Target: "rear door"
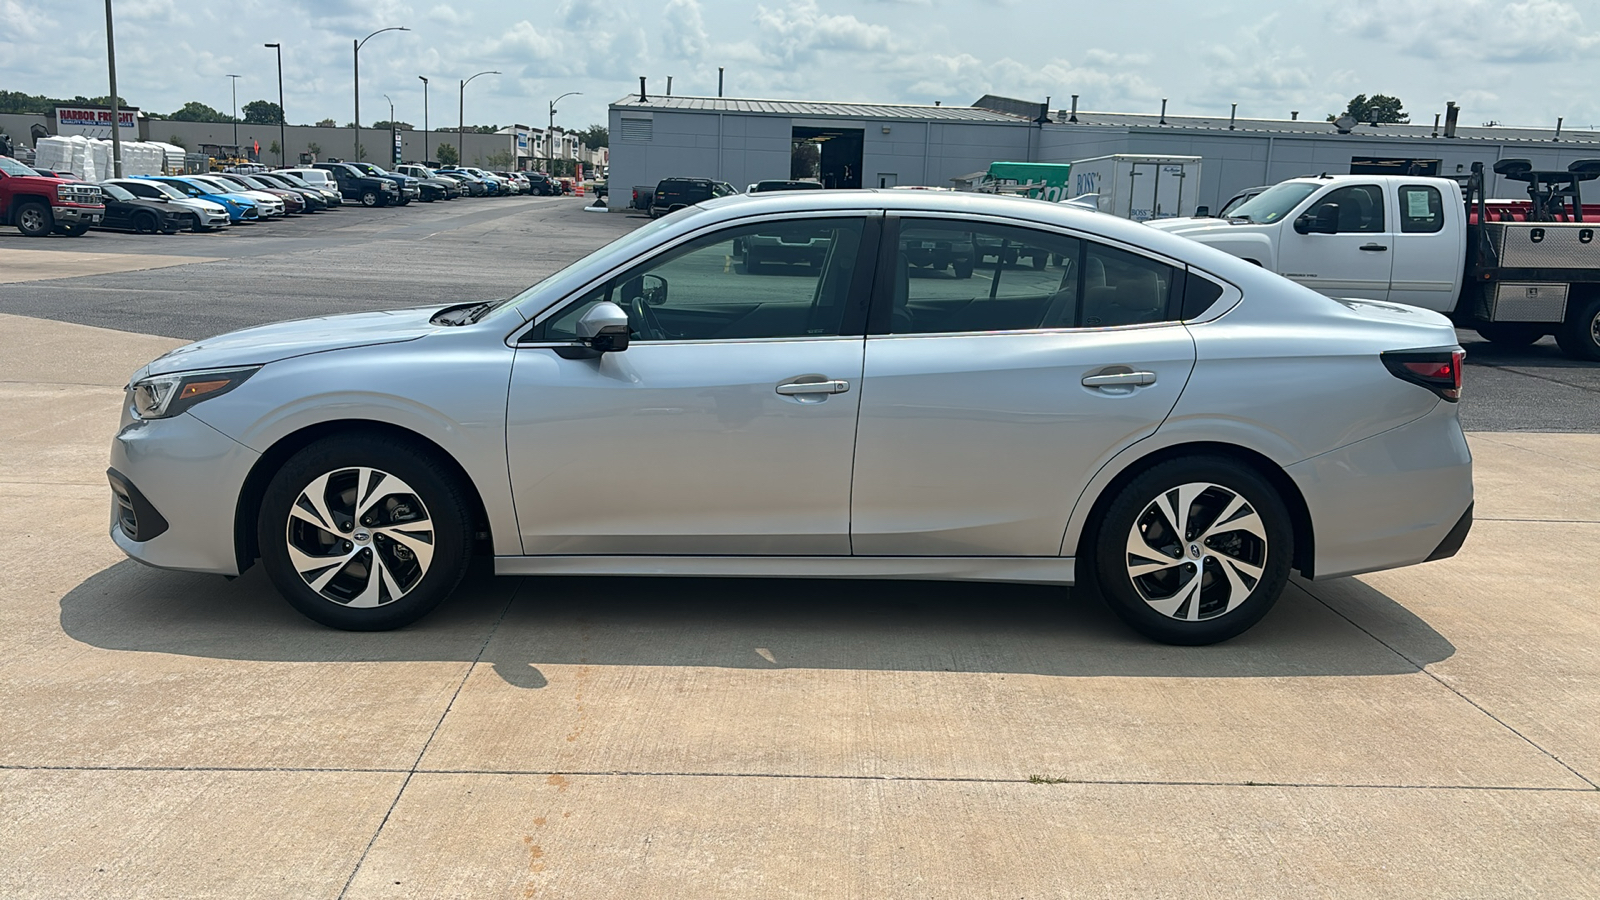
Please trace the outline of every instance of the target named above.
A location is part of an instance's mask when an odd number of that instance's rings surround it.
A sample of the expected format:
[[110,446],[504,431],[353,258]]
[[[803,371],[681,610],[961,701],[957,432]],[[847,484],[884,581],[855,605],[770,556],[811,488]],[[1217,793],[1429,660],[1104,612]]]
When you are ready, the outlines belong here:
[[1392,236],[1392,280],[1389,300],[1443,312],[1453,309],[1464,275],[1465,231],[1463,227],[1448,227],[1462,206],[1451,197],[1452,206],[1445,204],[1445,195],[1438,186],[1423,184],[1400,184],[1395,191],[1397,228]]
[[[1278,267],[1280,274],[1328,296],[1381,300],[1388,300],[1394,255],[1392,223],[1384,188],[1378,183],[1341,186],[1315,196],[1309,203],[1290,215],[1280,231],[1281,238]],[[1331,204],[1337,207],[1338,234],[1301,234],[1293,229],[1293,220],[1303,213],[1315,219],[1321,209]]]
[[[897,220],[898,233],[885,241],[865,358],[852,496],[852,545],[855,555],[1059,556],[1068,515],[1093,473],[1118,450],[1154,432],[1175,404],[1194,364],[1194,343],[1175,315],[1174,293],[1183,273],[1178,266],[1128,248],[993,221],[906,217]],[[922,244],[961,241],[999,249],[980,258],[971,272],[913,266],[914,250]]]

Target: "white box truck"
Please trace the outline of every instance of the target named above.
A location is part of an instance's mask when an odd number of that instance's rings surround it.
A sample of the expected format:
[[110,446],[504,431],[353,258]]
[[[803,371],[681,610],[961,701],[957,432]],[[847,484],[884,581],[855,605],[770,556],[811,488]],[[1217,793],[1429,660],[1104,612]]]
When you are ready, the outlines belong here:
[[1071,196],[1096,195],[1095,204],[1100,211],[1137,221],[1194,215],[1199,193],[1202,157],[1134,154],[1116,154],[1071,162]]

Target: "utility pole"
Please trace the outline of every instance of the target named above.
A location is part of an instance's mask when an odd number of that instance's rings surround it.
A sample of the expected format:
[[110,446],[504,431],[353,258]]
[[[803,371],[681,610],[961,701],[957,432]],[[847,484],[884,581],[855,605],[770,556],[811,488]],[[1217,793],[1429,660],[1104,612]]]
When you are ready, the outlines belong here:
[[548,174],[554,176],[553,156],[554,152],[553,133],[553,122],[556,111],[555,104],[567,96],[579,95],[582,93],[574,91],[559,96],[549,103],[549,125],[546,142]]
[[359,94],[359,51],[366,41],[379,34],[389,31],[410,31],[407,27],[396,26],[377,30],[359,41],[353,40],[354,76],[354,95],[355,117],[354,121],[355,143],[354,152],[356,161],[360,161],[360,135]]
[[284,109],[284,99],[282,70],[281,43],[266,43],[264,47],[273,49],[277,51],[280,118],[280,139],[279,143],[280,167],[285,167],[287,147],[286,142],[286,113]]
[[389,153],[391,157],[390,165],[395,165],[399,160],[393,159],[395,152],[394,148],[396,141],[397,127],[395,122],[394,105],[392,99],[386,94],[384,94],[385,99],[389,102],[390,114],[389,121],[391,134],[389,144],[390,148]]
[[424,106],[425,114],[424,118],[425,122],[424,128],[423,149],[421,164],[426,166],[430,160],[428,130],[429,132],[428,117],[428,91],[429,79],[424,76],[418,76],[424,85]]
[[233,112],[232,114],[233,124],[234,154],[237,159],[239,155],[237,95],[237,80],[242,75],[232,74],[224,76],[232,79]]
[[120,107],[116,79],[116,68],[114,54],[113,20],[111,0],[105,0],[107,46],[109,78],[113,151],[113,172],[115,177],[121,178],[123,174],[123,166],[120,136]]
[[476,74],[460,82],[458,101],[458,157],[457,166],[464,166],[465,162],[464,149],[464,89],[466,85],[481,75],[492,74],[498,75],[503,73],[496,71],[484,71]]

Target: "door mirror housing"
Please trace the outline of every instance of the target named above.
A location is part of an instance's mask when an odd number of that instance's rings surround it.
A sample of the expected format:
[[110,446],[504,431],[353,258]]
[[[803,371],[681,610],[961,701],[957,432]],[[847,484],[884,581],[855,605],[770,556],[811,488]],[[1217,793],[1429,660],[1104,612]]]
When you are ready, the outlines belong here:
[[595,304],[578,320],[575,329],[579,341],[597,353],[625,351],[629,345],[631,333],[627,313],[614,302],[602,301]]
[[1314,213],[1305,213],[1296,218],[1294,225],[1296,232],[1302,234],[1338,234],[1339,205],[1334,202],[1320,205]]

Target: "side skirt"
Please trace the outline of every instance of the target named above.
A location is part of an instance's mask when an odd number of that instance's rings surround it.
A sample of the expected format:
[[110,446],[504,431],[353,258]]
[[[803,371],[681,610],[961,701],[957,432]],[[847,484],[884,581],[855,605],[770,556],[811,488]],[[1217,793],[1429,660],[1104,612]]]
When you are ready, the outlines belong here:
[[584,555],[580,556],[496,556],[495,571],[501,575],[599,575],[626,576],[763,577],[858,579],[888,579],[1030,583],[1070,585],[1075,581],[1074,558],[953,557],[638,556]]

